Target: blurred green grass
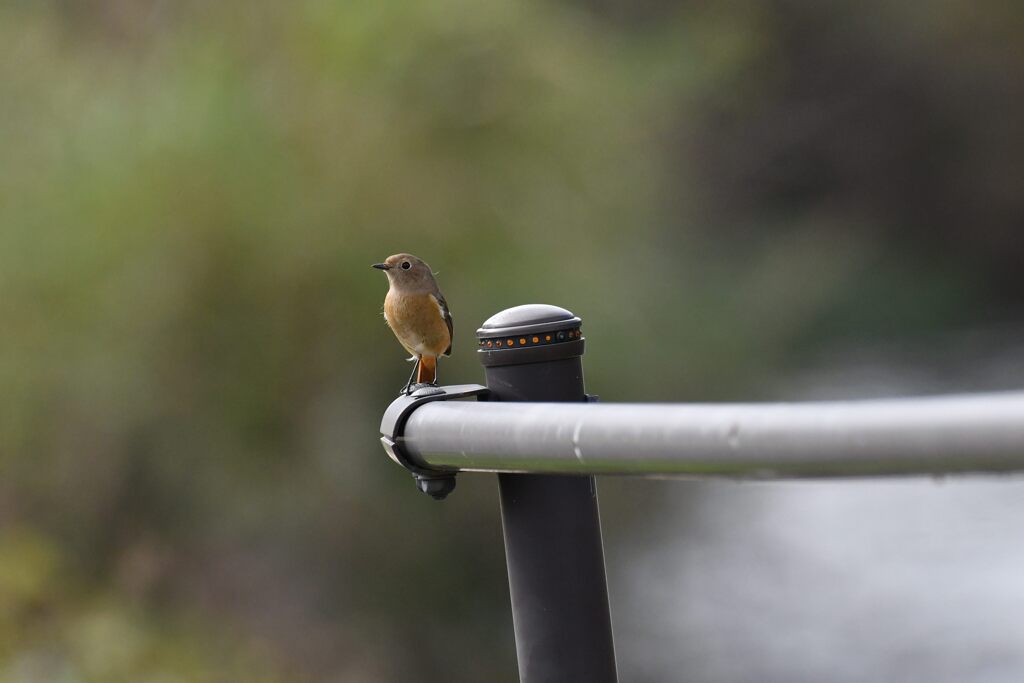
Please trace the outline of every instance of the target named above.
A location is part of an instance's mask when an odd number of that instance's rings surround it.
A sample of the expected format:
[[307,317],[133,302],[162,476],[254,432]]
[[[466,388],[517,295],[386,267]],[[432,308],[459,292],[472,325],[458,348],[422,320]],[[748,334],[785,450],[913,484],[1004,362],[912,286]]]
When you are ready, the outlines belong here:
[[[381,457],[375,435],[378,417],[407,369],[379,314],[386,283],[368,265],[402,249],[430,259],[454,303],[458,330],[455,361],[443,368],[445,379],[478,380],[471,332],[490,312],[527,298],[549,295],[582,273],[579,256],[566,260],[564,246],[609,234],[641,205],[643,172],[621,178],[622,164],[646,168],[630,118],[640,114],[625,72],[602,45],[602,29],[578,13],[540,5],[498,2],[482,13],[468,3],[374,5],[309,2],[288,7],[187,5],[159,11],[131,37],[118,36],[116,21],[77,16],[55,5],[3,7],[0,142],[5,158],[0,204],[0,311],[7,331],[0,341],[0,431],[5,475],[0,488],[4,524],[26,529],[32,543],[8,546],[11,572],[31,574],[44,559],[63,568],[41,585],[12,583],[0,671],[13,680],[248,680],[332,672],[348,681],[442,677],[449,661],[440,653],[403,661],[390,652],[403,639],[421,643],[432,654],[451,641],[498,653],[467,667],[476,680],[514,669],[506,628],[491,616],[502,611],[501,548],[490,492],[465,483],[460,505],[426,510],[404,476]],[[453,527],[437,537],[443,518]]]

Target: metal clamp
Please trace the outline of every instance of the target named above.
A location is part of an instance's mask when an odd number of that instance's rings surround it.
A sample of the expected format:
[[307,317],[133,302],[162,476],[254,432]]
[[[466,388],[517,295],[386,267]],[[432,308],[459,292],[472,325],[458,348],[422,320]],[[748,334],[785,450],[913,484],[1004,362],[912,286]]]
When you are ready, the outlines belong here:
[[411,458],[402,447],[405,424],[413,411],[420,406],[430,402],[475,397],[479,400],[485,400],[490,392],[489,388],[476,384],[466,384],[437,387],[426,386],[408,395],[399,396],[385,411],[380,428],[382,445],[392,460],[412,473],[418,489],[437,500],[442,500],[455,489],[455,472],[433,469]]

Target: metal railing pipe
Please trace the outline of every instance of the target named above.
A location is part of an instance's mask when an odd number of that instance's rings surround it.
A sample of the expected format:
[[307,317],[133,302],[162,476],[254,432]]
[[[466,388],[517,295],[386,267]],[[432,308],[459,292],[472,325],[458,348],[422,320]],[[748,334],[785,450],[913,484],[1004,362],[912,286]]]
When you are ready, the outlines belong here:
[[701,404],[472,403],[452,402],[428,404],[413,412],[406,425],[403,443],[410,457],[433,469],[470,471],[667,476],[784,477],[830,477],[1024,471],[1024,391],[905,399],[795,403]]

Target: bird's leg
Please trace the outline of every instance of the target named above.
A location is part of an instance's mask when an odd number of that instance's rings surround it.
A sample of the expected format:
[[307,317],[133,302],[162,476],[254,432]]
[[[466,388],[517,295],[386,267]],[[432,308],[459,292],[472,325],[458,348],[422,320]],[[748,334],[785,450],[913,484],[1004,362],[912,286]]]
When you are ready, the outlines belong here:
[[412,373],[410,375],[407,382],[403,387],[400,392],[400,394],[409,395],[411,392],[411,387],[412,387],[414,378],[416,377],[419,369],[420,363],[420,357],[416,357],[416,361],[413,367]]
[[417,377],[417,384],[424,384],[433,386],[437,386],[436,378],[437,364],[437,357],[430,355],[421,355],[419,371]]

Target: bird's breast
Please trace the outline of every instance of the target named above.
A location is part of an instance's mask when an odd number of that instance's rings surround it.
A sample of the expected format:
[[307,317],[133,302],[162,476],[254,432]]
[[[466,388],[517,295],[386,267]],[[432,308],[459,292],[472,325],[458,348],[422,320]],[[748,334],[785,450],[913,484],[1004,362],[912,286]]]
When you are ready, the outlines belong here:
[[403,346],[412,353],[421,354],[440,355],[451,342],[446,323],[437,300],[430,293],[404,294],[391,290],[385,298],[384,309],[385,318]]

